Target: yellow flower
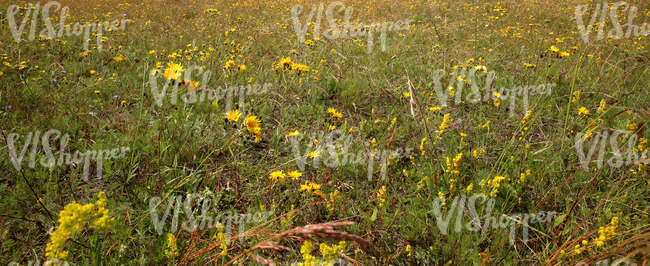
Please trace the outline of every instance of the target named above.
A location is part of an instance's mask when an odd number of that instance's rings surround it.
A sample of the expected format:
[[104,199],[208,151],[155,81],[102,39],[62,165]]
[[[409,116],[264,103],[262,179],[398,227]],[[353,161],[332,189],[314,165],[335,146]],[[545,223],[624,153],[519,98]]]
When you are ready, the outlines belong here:
[[319,156],[319,154],[317,152],[311,151],[308,153],[308,157],[310,158],[314,158]]
[[455,169],[456,168],[458,168],[463,155],[463,153],[458,153],[460,154],[456,154],[458,155],[453,159]]
[[330,125],[329,128],[330,132],[331,131],[336,129],[336,126],[332,125]]
[[246,66],[242,64],[241,66],[240,64],[239,70],[242,71],[246,70]]
[[96,73],[95,70],[91,70],[90,73],[91,75]]
[[176,243],[177,239],[175,238],[173,234],[169,233],[168,236],[168,242],[167,247],[164,252],[166,256],[170,259],[173,259],[179,255],[178,250]]
[[98,78],[97,80],[98,82],[102,82],[104,80],[102,78]]
[[500,105],[501,101],[500,99],[496,99],[495,101],[494,99],[494,105],[498,107]]
[[601,115],[606,111],[607,105],[605,100],[603,99],[602,98],[599,106],[599,107],[597,111],[598,114]]
[[572,101],[570,102],[574,103],[580,99],[580,95],[581,93],[580,91],[576,91],[572,94],[573,96]]
[[295,180],[301,179],[300,178],[302,175],[303,174],[298,171],[293,171],[288,173],[288,176]]
[[378,192],[376,196],[380,201],[379,207],[382,207],[385,202],[387,198],[386,192],[386,188],[387,187],[383,186],[382,187]]
[[321,186],[315,183],[313,183],[309,181],[305,181],[305,184],[301,184],[301,187],[299,191],[305,191],[310,192],[308,191],[313,191],[315,192],[319,190]]
[[277,171],[275,171],[270,174],[269,178],[274,180],[277,181],[279,180],[277,179],[282,179],[286,178],[285,172],[284,174],[283,171],[279,170]]
[[239,111],[237,110],[231,110],[233,111],[229,111],[226,115],[226,118],[232,121],[237,122],[241,115]]
[[590,115],[590,113],[588,109],[584,107],[580,107],[579,110],[578,110],[580,114]]
[[232,60],[228,60],[223,67],[224,69],[228,70],[233,67],[235,66],[235,62]]
[[122,55],[120,55],[114,58],[114,59],[119,62],[120,61],[125,60],[123,59],[127,58]]
[[406,251],[407,253],[408,251],[408,255],[406,256],[410,257],[412,254],[412,249],[410,243],[408,246],[407,244]]
[[290,137],[295,136],[301,134],[297,131],[299,130],[295,130],[294,132],[291,132],[286,136]]
[[530,118],[532,114],[532,110],[528,110],[526,114],[522,120],[522,124],[524,124],[525,125],[528,121]]
[[247,116],[244,123],[248,131],[256,135],[259,135],[260,133],[260,128],[259,126],[261,121],[255,116]]
[[88,222],[98,230],[110,230],[112,227],[113,219],[109,217],[109,210],[106,208],[107,200],[103,192],[99,192],[96,204],[91,203],[84,205],[78,204],[74,201],[66,206],[59,214],[59,227],[52,234],[50,242],[46,245],[46,258],[64,260],[67,256],[69,252],[63,250],[64,245],[73,233],[80,233]]
[[279,62],[280,65],[284,68],[286,68],[291,69],[293,65],[292,61],[291,61],[290,57],[286,57],[288,58],[281,59]]
[[433,107],[429,108],[429,110],[434,112],[441,109],[440,107],[436,106],[437,107]]
[[567,57],[571,55],[567,52],[560,52],[558,55],[560,58]]
[[444,115],[443,120],[443,121],[440,126],[438,131],[437,132],[441,135],[445,132],[448,127],[451,126],[452,122],[452,121],[450,118],[450,114],[448,113]]
[[552,52],[557,52],[560,50],[554,45],[553,44],[549,50],[554,51]]
[[422,155],[425,155],[424,145],[425,145],[427,139],[426,137],[421,140],[420,149],[422,151]]

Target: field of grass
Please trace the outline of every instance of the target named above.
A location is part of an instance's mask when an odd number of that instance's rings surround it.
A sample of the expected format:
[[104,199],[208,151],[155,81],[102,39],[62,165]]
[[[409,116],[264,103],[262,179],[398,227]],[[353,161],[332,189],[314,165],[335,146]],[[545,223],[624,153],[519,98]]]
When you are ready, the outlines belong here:
[[[650,23],[650,2],[632,1],[619,5],[618,12],[597,13],[589,33],[585,29],[604,2],[578,0],[556,1],[519,0],[305,1],[62,0],[48,10],[54,29],[45,26],[42,0],[36,13],[27,1],[0,1],[0,265],[21,265],[55,258],[71,265],[317,265],[320,259],[338,265],[597,265],[625,258],[629,265],[650,265],[650,180],[646,163],[650,134],[644,130],[650,114],[650,37],[627,33],[629,10],[635,7],[634,24]],[[332,37],[332,21],[342,30],[347,7],[351,24],[411,21],[391,30],[358,26],[356,35]],[[96,27],[77,27],[77,34],[58,34],[64,5],[69,9],[64,25],[104,23],[101,37]],[[622,38],[616,38],[615,20],[617,13],[623,32]],[[576,10],[586,11],[577,22]],[[334,20],[328,21],[330,3]],[[600,26],[604,38],[597,37]]]

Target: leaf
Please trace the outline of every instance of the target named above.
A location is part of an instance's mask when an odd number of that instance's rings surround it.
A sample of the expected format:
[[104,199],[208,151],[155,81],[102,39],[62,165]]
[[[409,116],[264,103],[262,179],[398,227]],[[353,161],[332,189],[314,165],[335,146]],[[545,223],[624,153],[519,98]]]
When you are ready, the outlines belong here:
[[554,219],[554,227],[558,226],[559,225],[563,222],[567,215],[568,214],[564,214],[559,216]]
[[376,207],[373,211],[373,213],[370,218],[369,220],[372,222],[373,222],[377,219],[377,215],[378,211]]

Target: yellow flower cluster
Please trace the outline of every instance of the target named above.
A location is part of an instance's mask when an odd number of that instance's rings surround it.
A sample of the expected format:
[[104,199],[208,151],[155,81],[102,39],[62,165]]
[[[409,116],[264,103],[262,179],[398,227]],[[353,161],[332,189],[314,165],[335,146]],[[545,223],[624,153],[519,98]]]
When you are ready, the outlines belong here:
[[55,259],[62,260],[67,257],[69,251],[64,251],[64,245],[74,232],[79,233],[88,222],[98,230],[110,230],[112,227],[113,219],[109,217],[109,211],[106,207],[107,203],[107,199],[104,192],[99,192],[96,204],[91,203],[84,205],[78,204],[74,201],[66,206],[59,214],[59,220],[60,225],[52,235],[51,240],[46,247],[46,255],[47,259]]
[[337,110],[333,108],[329,108],[328,111],[328,112],[332,114],[333,117],[338,119],[342,117],[342,114],[337,111]]
[[378,192],[376,196],[380,201],[379,207],[382,207],[385,202],[387,197],[386,192],[386,188],[387,187],[383,186],[382,187]]
[[477,160],[481,155],[485,154],[486,150],[483,148],[479,148],[481,149],[473,149],[472,152],[473,158],[474,156]]
[[439,130],[435,131],[440,134],[439,135],[438,139],[443,139],[439,136],[441,135],[445,132],[448,127],[452,125],[452,119],[450,119],[450,115],[449,113],[444,115],[442,124],[440,125]]
[[317,265],[318,263],[315,258],[311,253],[315,250],[314,246],[309,241],[305,241],[301,248],[301,252],[303,259],[304,262],[297,265],[302,266],[308,266]]
[[634,123],[627,119],[626,128],[629,134],[633,134],[637,131],[638,127],[637,123]]
[[334,190],[336,191],[330,193],[329,196],[329,201],[327,202],[327,206],[328,210],[332,213],[334,212],[334,203],[340,199],[340,193],[338,190]]
[[321,266],[319,265],[328,266],[333,266],[340,257],[340,253],[345,247],[345,241],[340,241],[338,245],[333,245],[330,247],[323,243],[319,246],[320,251],[323,255],[323,262],[322,262],[312,255],[310,254],[316,249],[310,241],[305,241],[301,248],[301,253],[303,258],[303,262],[296,265],[303,266]]
[[[281,58],[278,62],[274,62],[273,65],[276,72],[277,73],[279,73],[281,67],[283,69],[287,69],[290,71],[298,71],[298,75],[299,75],[303,72],[307,72],[311,69],[306,65],[293,63],[290,57],[286,57],[288,58]],[[312,71],[316,72],[315,70]]]
[[177,246],[176,242],[177,240],[175,236],[173,234],[169,233],[168,236],[168,242],[167,247],[164,252],[167,258],[172,259],[176,258],[179,255]]
[[257,117],[258,116],[247,116],[244,123],[247,129],[247,130],[253,134],[255,138],[255,142],[259,142],[261,140],[260,136],[260,132],[261,128],[259,126],[261,122]]
[[314,194],[322,197],[324,198],[327,196],[322,192],[320,190],[321,186],[316,183],[313,183],[309,181],[305,181],[305,184],[301,184],[300,192],[301,191],[305,191],[310,192],[310,191],[314,193]]
[[284,180],[287,176],[287,175],[294,180],[299,180],[302,175],[302,173],[298,171],[293,171],[286,174],[281,170],[277,170],[279,171],[275,171],[270,174],[269,179],[271,179],[277,181],[281,180],[284,181]]
[[582,240],[581,245],[579,244],[574,247],[574,253],[577,255],[581,254],[584,249],[587,249],[588,252],[593,252],[593,245],[595,245],[599,248],[604,247],[605,241],[610,240],[619,234],[615,232],[619,225],[619,218],[614,216],[611,221],[606,227],[600,227],[598,232],[600,236],[593,241],[591,246],[587,240]]
[[424,178],[420,180],[417,186],[417,190],[419,190],[421,189],[425,186],[425,182],[429,179],[428,178],[426,175]]
[[607,106],[606,101],[603,99],[602,98],[599,106],[599,107],[597,111],[598,114],[601,115],[604,113],[605,113]]
[[489,194],[489,196],[493,198],[497,196],[498,192],[498,188],[500,188],[501,183],[505,182],[506,177],[502,176],[497,176],[493,179],[488,181],[486,185],[485,180],[486,179],[481,180],[481,188],[485,190],[491,190]]
[[522,121],[522,125],[526,126],[526,124],[527,124],[529,120],[532,115],[532,110],[528,110],[525,116],[523,117]]
[[406,246],[406,252],[408,252],[407,256],[409,257],[412,256],[412,249],[410,244]]
[[218,222],[215,226],[216,227],[218,232],[216,235],[216,237],[221,244],[220,247],[222,251],[221,251],[220,255],[222,256],[226,256],[227,254],[229,241],[227,240],[226,239],[226,234],[224,233],[225,229],[225,226]]
[[320,246],[320,251],[323,255],[323,259],[327,262],[332,262],[336,259],[340,257],[340,256],[339,252],[345,249],[345,241],[340,241],[338,245],[335,244],[330,247],[323,243]]
[[531,170],[529,168],[525,173],[521,173],[520,177],[520,181],[519,179],[518,183],[523,183],[527,180],[525,179],[529,177],[533,174],[531,174]]

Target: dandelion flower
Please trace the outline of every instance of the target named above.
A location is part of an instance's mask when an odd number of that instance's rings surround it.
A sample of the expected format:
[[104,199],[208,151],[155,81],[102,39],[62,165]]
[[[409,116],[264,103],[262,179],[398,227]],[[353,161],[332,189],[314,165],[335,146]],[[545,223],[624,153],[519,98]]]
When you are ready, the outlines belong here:
[[239,111],[237,110],[231,110],[233,111],[229,111],[226,115],[226,118],[232,121],[237,122],[241,115]]

